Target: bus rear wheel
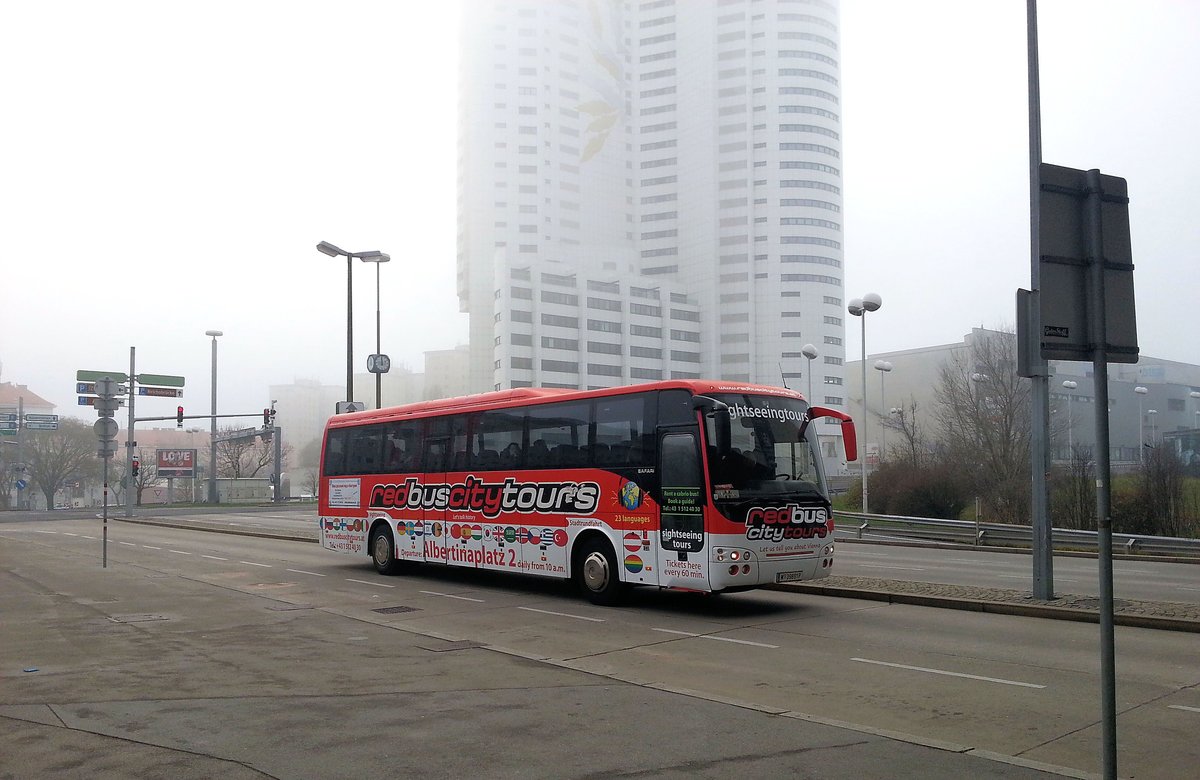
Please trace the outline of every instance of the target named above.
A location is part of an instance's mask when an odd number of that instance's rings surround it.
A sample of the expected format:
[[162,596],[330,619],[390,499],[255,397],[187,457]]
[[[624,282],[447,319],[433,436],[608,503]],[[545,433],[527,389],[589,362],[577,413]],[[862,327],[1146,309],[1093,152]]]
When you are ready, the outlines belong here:
[[394,545],[389,526],[381,523],[373,530],[370,541],[370,548],[372,561],[377,572],[384,575],[393,575],[399,571],[400,561],[396,558]]
[[593,536],[583,542],[576,559],[575,576],[578,586],[588,600],[597,605],[611,606],[620,602],[626,590],[626,584],[620,581],[618,566],[612,547],[605,539]]

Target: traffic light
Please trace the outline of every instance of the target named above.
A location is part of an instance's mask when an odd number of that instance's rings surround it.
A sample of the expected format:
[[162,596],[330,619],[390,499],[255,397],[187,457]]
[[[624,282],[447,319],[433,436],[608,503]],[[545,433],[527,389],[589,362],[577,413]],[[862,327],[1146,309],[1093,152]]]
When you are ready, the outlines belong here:
[[139,456],[135,455],[132,461],[132,469],[131,473],[133,477],[137,477],[139,475],[140,465],[140,461]]
[[263,423],[264,427],[270,427],[271,423],[271,408],[264,408],[263,413]]
[[183,428],[184,414],[184,406],[177,406],[177,428]]

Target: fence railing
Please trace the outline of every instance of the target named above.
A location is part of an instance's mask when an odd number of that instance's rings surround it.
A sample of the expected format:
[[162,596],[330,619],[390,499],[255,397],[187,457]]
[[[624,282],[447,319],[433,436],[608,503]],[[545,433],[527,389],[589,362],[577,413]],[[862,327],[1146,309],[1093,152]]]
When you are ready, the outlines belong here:
[[[880,515],[835,511],[835,520],[838,530],[863,538],[864,533],[870,531],[876,534],[890,534],[898,537],[981,546],[1032,546],[1032,527],[1024,526],[956,520]],[[1113,533],[1113,552],[1200,558],[1200,539],[1124,534]],[[1052,532],[1053,545],[1058,549],[1098,550],[1098,532],[1073,529],[1054,528]]]

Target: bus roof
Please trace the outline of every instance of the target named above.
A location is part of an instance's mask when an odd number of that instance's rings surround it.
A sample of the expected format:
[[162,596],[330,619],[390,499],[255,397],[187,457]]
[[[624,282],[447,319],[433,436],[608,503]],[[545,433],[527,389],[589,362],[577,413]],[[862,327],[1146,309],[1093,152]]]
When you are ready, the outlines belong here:
[[551,388],[519,388],[419,402],[404,405],[337,415],[329,418],[328,427],[340,427],[417,417],[433,416],[446,413],[469,412],[500,408],[519,407],[549,402],[612,396],[666,389],[686,389],[694,394],[727,393],[741,393],[775,395],[781,397],[804,399],[801,393],[781,387],[717,380],[665,380],[594,390],[582,390]]

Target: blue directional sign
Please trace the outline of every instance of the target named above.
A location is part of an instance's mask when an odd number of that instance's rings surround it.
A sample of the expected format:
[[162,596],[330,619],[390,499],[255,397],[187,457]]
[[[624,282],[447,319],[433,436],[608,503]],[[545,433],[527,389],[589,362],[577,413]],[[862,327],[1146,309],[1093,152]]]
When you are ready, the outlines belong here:
[[26,488],[28,483],[23,479],[17,479],[16,482],[16,486],[18,490],[22,490]]

